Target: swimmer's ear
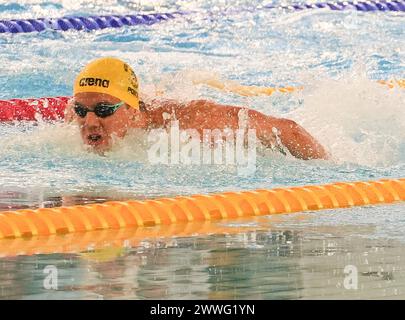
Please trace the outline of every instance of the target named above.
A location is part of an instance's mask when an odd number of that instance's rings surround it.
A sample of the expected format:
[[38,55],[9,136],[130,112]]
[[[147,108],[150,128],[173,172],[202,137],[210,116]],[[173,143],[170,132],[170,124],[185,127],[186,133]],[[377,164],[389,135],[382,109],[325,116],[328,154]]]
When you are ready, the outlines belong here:
[[[145,103],[143,101],[139,101],[139,111],[144,112],[147,110],[146,107]],[[129,110],[133,108],[131,107],[130,106],[126,104],[126,106],[127,110]]]

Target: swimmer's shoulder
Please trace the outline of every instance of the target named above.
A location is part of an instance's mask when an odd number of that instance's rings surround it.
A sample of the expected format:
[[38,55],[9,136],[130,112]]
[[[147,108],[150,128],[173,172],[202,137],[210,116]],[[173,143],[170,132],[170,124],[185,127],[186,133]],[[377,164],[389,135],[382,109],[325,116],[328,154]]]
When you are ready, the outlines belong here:
[[221,104],[210,100],[203,99],[200,99],[196,100],[192,100],[186,103],[185,106],[191,109],[197,110],[200,111],[205,111],[219,114],[230,113],[238,113],[240,109],[244,108],[243,107],[230,105]]
[[161,98],[151,100],[145,104],[146,110],[152,113],[162,113],[164,112],[180,114],[185,113],[187,114],[191,112],[200,113],[214,114],[218,116],[223,115],[237,115],[241,109],[248,109],[245,107],[236,106],[220,104],[210,100],[202,99],[198,99],[192,100],[185,102],[179,101],[172,99],[159,99]]
[[172,99],[164,99],[156,98],[151,100],[142,102],[144,103],[144,107],[147,111],[162,110],[176,109],[182,107],[184,107],[184,103],[182,103],[176,100]]

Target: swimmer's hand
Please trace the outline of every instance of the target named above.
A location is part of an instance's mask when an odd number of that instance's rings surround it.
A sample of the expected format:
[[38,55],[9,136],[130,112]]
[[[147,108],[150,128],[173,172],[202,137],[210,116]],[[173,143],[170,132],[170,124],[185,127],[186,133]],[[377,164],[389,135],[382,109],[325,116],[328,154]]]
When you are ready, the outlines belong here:
[[282,143],[288,149],[291,154],[297,158],[305,160],[316,159],[323,159],[325,160],[330,159],[330,155],[322,145],[302,127],[295,122],[291,120],[287,119],[278,119],[276,125],[272,128],[276,128]]
[[251,111],[255,116],[251,118],[253,126],[256,129],[257,135],[262,144],[268,147],[278,146],[282,148],[282,146],[286,147],[291,155],[297,158],[305,160],[316,159],[329,159],[330,156],[323,146],[302,127],[292,120],[267,116]]

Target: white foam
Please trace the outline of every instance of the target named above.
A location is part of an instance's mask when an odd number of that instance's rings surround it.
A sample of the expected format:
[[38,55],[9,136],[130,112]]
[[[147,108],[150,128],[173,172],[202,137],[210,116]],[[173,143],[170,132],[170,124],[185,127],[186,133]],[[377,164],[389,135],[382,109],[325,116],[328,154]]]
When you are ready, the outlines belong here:
[[336,80],[322,80],[313,85],[309,85],[302,95],[304,105],[287,115],[298,122],[318,139],[331,153],[337,162],[349,162],[373,167],[380,166],[388,166],[403,162],[405,158],[404,146],[405,142],[405,93],[403,89],[391,89],[374,81],[358,76],[349,76]]
[[[65,155],[70,154],[75,155],[87,153],[81,140],[81,137],[76,125],[60,124],[56,124],[41,122],[28,125],[25,123],[16,124],[16,128],[11,126],[5,131],[7,132],[2,138],[2,147],[0,150],[0,155],[5,155],[19,154],[23,152],[34,153],[40,154],[45,152],[49,152],[53,154]],[[23,131],[20,130],[24,127]]]

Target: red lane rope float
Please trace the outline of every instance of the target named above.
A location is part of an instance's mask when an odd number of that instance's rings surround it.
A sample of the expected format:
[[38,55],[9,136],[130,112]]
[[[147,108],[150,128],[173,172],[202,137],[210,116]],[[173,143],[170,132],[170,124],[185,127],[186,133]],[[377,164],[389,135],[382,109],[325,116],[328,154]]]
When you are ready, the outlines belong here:
[[68,102],[71,97],[50,97],[48,98],[17,99],[5,100],[0,100],[0,122],[15,121],[35,121],[39,119],[51,121],[64,119],[64,111]]
[[187,196],[141,201],[131,201],[121,202],[115,201],[98,204],[53,208],[44,208],[33,210],[23,210],[0,212],[0,239],[11,238],[21,238],[112,229],[131,228],[182,223],[209,221],[224,219],[235,219],[241,217],[259,216],[273,214],[298,212],[312,210],[332,209],[375,204],[390,203],[397,201],[405,201],[405,178],[400,179],[389,179],[365,182],[343,182],[324,185],[284,188],[237,192],[228,192],[219,194]]

